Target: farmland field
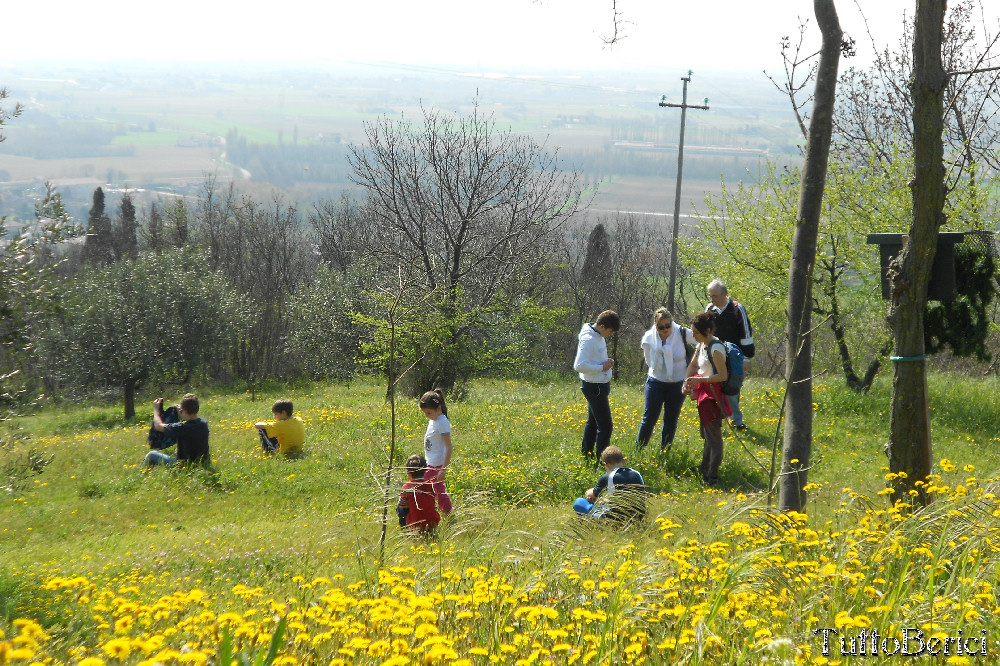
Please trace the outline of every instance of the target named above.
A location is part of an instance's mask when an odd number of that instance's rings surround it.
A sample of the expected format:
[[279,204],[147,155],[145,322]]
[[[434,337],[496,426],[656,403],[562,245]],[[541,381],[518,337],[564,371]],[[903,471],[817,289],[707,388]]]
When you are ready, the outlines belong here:
[[[192,196],[207,173],[221,179],[251,179],[247,187],[268,188],[267,175],[251,164],[230,165],[219,142],[233,131],[250,145],[300,148],[309,156],[270,152],[263,160],[286,159],[293,165],[281,173],[301,175],[299,182],[271,183],[298,197],[314,198],[352,187],[341,162],[344,143],[364,143],[364,123],[382,117],[418,121],[424,108],[469,114],[475,105],[495,118],[497,129],[526,134],[565,157],[564,168],[581,168],[584,179],[607,178],[610,188],[600,194],[591,217],[612,209],[672,213],[675,159],[672,148],[633,156],[649,161],[643,173],[621,167],[633,158],[611,146],[619,137],[668,145],[677,141],[679,114],[657,107],[662,73],[603,73],[537,72],[497,78],[442,70],[398,71],[380,66],[331,66],[292,71],[208,64],[153,71],[125,65],[52,71],[41,65],[10,68],[2,82],[26,111],[4,129],[9,139],[0,145],[0,191],[7,215],[20,216],[31,212],[33,198],[47,179],[60,187],[74,217],[84,218],[94,187],[143,188]],[[778,157],[790,146],[787,114],[765,80],[753,82],[718,73],[706,73],[697,82],[716,98],[712,112],[689,117],[686,137],[689,146],[760,149]],[[736,161],[690,153],[682,205],[685,212],[709,190],[718,188],[718,174],[725,170],[744,176]],[[336,161],[335,168],[306,169],[310,160],[323,159],[323,146],[334,146],[326,159]]]

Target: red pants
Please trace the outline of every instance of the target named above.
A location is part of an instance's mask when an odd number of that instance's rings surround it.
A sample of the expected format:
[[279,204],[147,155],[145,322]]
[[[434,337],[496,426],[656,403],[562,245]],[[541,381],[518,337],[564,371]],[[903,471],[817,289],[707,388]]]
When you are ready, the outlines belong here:
[[444,483],[445,473],[445,469],[439,466],[428,465],[424,476],[424,480],[430,482],[441,513],[444,514],[450,513],[452,509],[452,503]]

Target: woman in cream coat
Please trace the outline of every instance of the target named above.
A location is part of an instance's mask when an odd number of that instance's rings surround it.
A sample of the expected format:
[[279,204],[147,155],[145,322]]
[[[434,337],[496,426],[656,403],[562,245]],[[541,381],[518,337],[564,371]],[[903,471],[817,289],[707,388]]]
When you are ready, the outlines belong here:
[[692,330],[676,324],[667,308],[661,306],[654,314],[654,325],[642,336],[641,347],[649,370],[645,386],[645,407],[636,441],[637,448],[642,449],[647,445],[662,410],[663,418],[660,447],[661,454],[671,447],[676,430],[678,419],[685,397],[681,391],[689,359],[687,344],[693,343]]

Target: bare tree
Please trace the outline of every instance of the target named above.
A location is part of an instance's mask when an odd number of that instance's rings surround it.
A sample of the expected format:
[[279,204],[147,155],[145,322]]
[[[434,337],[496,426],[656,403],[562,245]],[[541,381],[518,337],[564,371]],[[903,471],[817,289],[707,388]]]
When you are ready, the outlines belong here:
[[[463,116],[425,109],[419,125],[383,117],[365,125],[367,145],[351,145],[348,154],[354,181],[366,191],[372,220],[371,251],[377,252],[384,265],[416,266],[423,290],[441,295],[429,316],[449,323],[452,342],[468,336],[480,311],[510,300],[502,293],[516,284],[516,273],[531,275],[542,268],[555,243],[555,230],[578,209],[581,195],[577,174],[560,171],[556,155],[529,138],[498,129],[492,116],[484,115],[477,106],[470,115]],[[418,383],[434,380],[446,389],[473,369],[467,365],[475,356],[457,348],[445,356],[425,355],[429,372],[418,373],[417,391],[432,388]]]
[[[569,328],[575,332],[581,322],[594,317],[603,309],[614,309],[622,317],[622,328],[612,342],[617,367],[624,371],[639,370],[643,359],[637,347],[627,349],[625,355],[614,348],[619,338],[636,339],[651,324],[653,311],[665,302],[667,287],[660,279],[669,271],[669,233],[661,225],[645,222],[637,214],[619,212],[615,217],[601,221],[586,235],[579,229],[564,235],[560,277],[559,281],[568,301],[574,304]],[[674,316],[684,316],[681,311]]]
[[[950,190],[961,177],[975,177],[971,169],[987,167],[997,169],[1000,165],[995,148],[1000,136],[1000,123],[996,123],[1000,100],[1000,70],[983,66],[1000,35],[983,35],[985,43],[981,48],[975,21],[976,0],[959,0],[948,11],[942,32],[941,57],[944,70],[956,74],[947,78],[942,106],[944,146],[943,153],[950,168],[946,181]],[[878,158],[886,169],[894,158],[894,149],[901,145],[912,146],[914,141],[913,109],[915,101],[910,83],[916,74],[912,48],[915,38],[915,22],[904,15],[903,31],[895,52],[883,47],[870,68],[863,70],[852,68],[844,73],[838,95],[838,111],[835,120],[838,150],[847,155],[858,155],[857,146],[876,147]]]
[[309,250],[306,233],[296,208],[277,196],[266,203],[245,195],[238,195],[232,185],[219,191],[213,178],[208,178],[197,211],[194,239],[209,249],[210,268],[223,272],[236,289],[248,299],[255,313],[235,352],[233,366],[238,376],[253,383],[265,376],[279,374],[288,326],[286,300],[295,294],[304,277],[312,273],[316,259]]
[[838,66],[843,45],[843,35],[833,0],[814,0],[814,10],[822,35],[822,41],[807,142],[789,272],[786,338],[786,369],[788,380],[786,391],[787,418],[783,436],[782,469],[779,486],[779,509],[801,511],[806,501],[805,485],[807,481],[812,442],[813,399],[812,390],[812,350],[811,343],[812,279],[816,258],[818,234],[830,147],[832,138]]
[[[814,98],[808,91],[808,87],[816,75],[818,64],[815,58],[816,53],[804,52],[808,22],[800,19],[798,37],[793,46],[792,38],[786,35],[780,40],[784,72],[784,80],[780,81],[765,71],[765,75],[779,91],[788,97],[801,134],[805,139],[808,135],[807,123],[808,119],[808,110]],[[804,67],[806,71],[804,75],[800,73]]]
[[336,201],[325,200],[317,203],[308,218],[316,237],[316,248],[321,259],[335,269],[343,271],[359,260],[370,257],[371,248],[366,241],[373,233],[372,215],[370,210],[345,193]]

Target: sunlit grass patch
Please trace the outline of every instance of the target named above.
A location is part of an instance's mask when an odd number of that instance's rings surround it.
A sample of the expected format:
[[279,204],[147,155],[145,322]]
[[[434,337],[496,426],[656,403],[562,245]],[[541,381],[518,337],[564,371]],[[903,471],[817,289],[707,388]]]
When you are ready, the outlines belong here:
[[[64,407],[20,421],[25,436],[0,456],[22,456],[32,448],[52,461],[17,489],[0,495],[0,661],[15,663],[166,664],[217,663],[228,635],[230,654],[266,655],[283,619],[286,625],[272,663],[362,664],[623,663],[835,663],[844,657],[824,654],[816,629],[829,628],[846,635],[875,628],[884,636],[911,626],[929,636],[997,636],[995,581],[999,564],[998,454],[955,413],[943,411],[935,439],[936,463],[927,488],[935,502],[922,512],[901,511],[891,493],[884,454],[886,386],[876,385],[869,397],[844,396],[839,386],[819,386],[809,515],[777,515],[766,508],[766,479],[756,464],[770,454],[775,416],[765,387],[750,385],[743,405],[751,430],[740,437],[727,429],[722,488],[704,488],[696,478],[701,449],[692,408],[686,405],[674,448],[667,455],[633,449],[642,401],[640,387],[618,384],[612,394],[617,444],[659,493],[650,502],[649,520],[625,532],[578,520],[568,504],[600,475],[578,452],[585,407],[576,386],[491,381],[474,385],[468,400],[450,404],[456,460],[447,480],[458,509],[429,539],[411,539],[396,529],[392,507],[383,560],[378,545],[383,478],[388,449],[385,392],[379,385],[269,387],[251,402],[249,393],[205,393],[203,411],[211,426],[215,474],[140,468],[148,422],[120,423],[112,406]],[[290,394],[308,426],[307,456],[293,461],[261,455],[251,427],[274,399]],[[426,420],[412,402],[400,400],[399,456],[421,450]],[[984,406],[975,422],[992,427],[999,417]],[[932,409],[945,401],[932,384]]]

